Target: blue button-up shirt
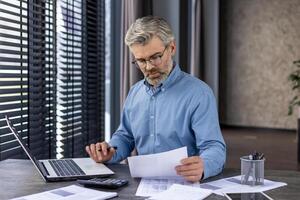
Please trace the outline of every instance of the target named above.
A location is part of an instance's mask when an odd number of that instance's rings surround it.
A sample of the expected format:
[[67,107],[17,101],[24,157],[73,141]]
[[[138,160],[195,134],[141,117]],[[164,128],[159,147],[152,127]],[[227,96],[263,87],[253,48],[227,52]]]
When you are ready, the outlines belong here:
[[187,146],[188,156],[193,156],[198,155],[204,160],[204,178],[215,175],[221,172],[225,163],[226,153],[226,147],[220,129],[215,99],[212,90],[202,81],[182,71],[177,64],[168,77],[159,87],[154,90],[146,81],[142,80],[135,84],[130,90],[125,102],[121,118],[121,122],[119,127],[110,140],[110,145],[118,148],[115,155],[109,162],[118,162],[128,157],[135,147],[139,155],[150,154],[168,151],[185,146]]

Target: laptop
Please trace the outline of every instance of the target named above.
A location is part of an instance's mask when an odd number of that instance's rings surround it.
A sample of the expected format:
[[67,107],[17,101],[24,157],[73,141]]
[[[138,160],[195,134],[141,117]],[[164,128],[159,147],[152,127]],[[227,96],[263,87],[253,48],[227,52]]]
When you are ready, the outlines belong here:
[[59,159],[55,159],[37,160],[32,154],[29,149],[23,141],[16,130],[8,117],[6,115],[6,121],[9,128],[17,140],[40,174],[45,182],[58,181],[64,181],[80,179],[86,179],[96,177],[106,177],[114,174],[115,173],[103,164],[97,163],[90,158],[81,158]]

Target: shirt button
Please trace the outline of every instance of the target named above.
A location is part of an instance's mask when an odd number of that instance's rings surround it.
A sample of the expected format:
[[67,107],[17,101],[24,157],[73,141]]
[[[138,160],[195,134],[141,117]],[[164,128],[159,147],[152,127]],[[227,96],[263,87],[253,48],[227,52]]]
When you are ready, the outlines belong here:
[[155,134],[150,134],[151,137],[155,136],[153,135]]
[[162,88],[161,91],[164,92],[165,90],[165,88]]
[[152,119],[154,119],[154,116],[152,115],[149,117]]
[[152,96],[151,99],[154,100],[156,98]]

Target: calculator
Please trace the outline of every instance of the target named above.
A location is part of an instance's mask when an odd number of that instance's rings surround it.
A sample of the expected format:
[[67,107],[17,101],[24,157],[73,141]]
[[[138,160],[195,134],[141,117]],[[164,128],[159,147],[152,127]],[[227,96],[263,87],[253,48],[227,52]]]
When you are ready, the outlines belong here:
[[117,178],[92,178],[94,179],[84,180],[77,180],[78,183],[85,186],[86,187],[94,187],[103,188],[112,189],[116,189],[120,187],[124,186],[128,184],[128,180]]

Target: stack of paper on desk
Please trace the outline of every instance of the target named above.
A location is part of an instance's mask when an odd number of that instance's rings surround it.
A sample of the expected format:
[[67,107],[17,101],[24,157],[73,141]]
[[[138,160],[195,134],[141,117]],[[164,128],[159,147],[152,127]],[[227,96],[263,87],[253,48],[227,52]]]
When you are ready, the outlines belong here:
[[82,187],[76,185],[72,185],[70,186],[64,187],[44,192],[21,197],[13,199],[11,200],[55,200],[77,200],[81,199],[88,200],[103,200],[111,198],[117,196],[117,192],[107,192],[99,191]]
[[142,179],[137,190],[136,195],[139,196],[150,196],[166,190],[174,183],[185,185],[191,185],[195,186],[195,185],[199,187],[199,183],[193,184],[186,181],[180,176],[177,175],[175,168],[178,164],[179,166],[181,160],[188,157],[187,152],[187,147],[184,147],[161,153],[154,154],[129,157],[128,160],[130,171],[132,177],[142,177]]
[[177,184],[173,184],[168,190],[164,190],[166,191],[154,195],[149,198],[149,200],[200,200],[204,199],[209,196],[212,192],[211,190],[198,188],[187,186]]
[[136,196],[141,196],[148,197],[164,191],[168,189],[174,184],[178,184],[182,185],[195,187],[199,188],[200,186],[199,182],[195,183],[192,183],[187,181],[182,178],[178,177],[179,178],[173,178],[161,177],[160,179],[142,178],[136,192]]
[[200,184],[200,187],[206,189],[210,189],[214,191],[212,192],[219,195],[223,195],[225,193],[247,193],[258,192],[262,192],[280,187],[287,185],[286,183],[281,182],[269,181],[271,180],[264,179],[264,185],[260,185],[254,186],[244,185],[240,183],[241,181],[241,176],[233,176],[235,177],[230,177],[210,182]]
[[179,165],[181,160],[188,157],[187,152],[187,147],[184,147],[161,153],[146,155],[144,155],[129,157],[128,160],[130,171],[132,177],[163,177],[161,176],[168,177],[174,177],[178,176],[176,173],[175,166]]

